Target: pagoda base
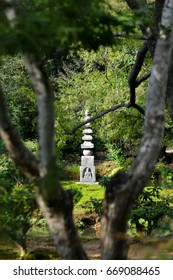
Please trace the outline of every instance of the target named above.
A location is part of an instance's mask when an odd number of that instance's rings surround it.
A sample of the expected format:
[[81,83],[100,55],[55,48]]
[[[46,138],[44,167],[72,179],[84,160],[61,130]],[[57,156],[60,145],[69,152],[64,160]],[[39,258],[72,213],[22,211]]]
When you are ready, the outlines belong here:
[[94,164],[94,156],[82,156],[81,158],[80,175],[80,182],[83,183],[92,183],[92,184],[96,182],[96,172]]

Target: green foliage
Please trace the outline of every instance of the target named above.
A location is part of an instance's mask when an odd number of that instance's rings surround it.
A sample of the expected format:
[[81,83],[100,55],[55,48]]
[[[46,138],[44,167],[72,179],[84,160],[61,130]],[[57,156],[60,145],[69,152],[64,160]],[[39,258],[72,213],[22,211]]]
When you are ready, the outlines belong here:
[[71,193],[73,197],[73,202],[75,206],[78,202],[79,202],[82,197],[82,193],[79,189],[75,188],[71,188],[67,190],[71,192],[69,193]]
[[[35,189],[33,185],[28,183],[28,181],[20,172],[15,166],[7,153],[2,149],[0,159],[0,230],[5,232],[24,249],[26,249],[26,235],[28,231],[33,224],[33,216],[36,221],[38,212],[37,205],[35,198]],[[37,148],[34,142],[27,141],[26,145],[36,154]]]
[[77,164],[72,164],[68,163],[65,167],[65,171],[67,172],[69,179],[77,181],[79,181],[80,177],[80,170],[79,163]]
[[6,189],[9,190],[16,184],[16,180],[19,184],[20,180],[20,176],[19,173],[16,169],[14,164],[10,158],[6,153],[2,153],[0,159],[0,185]]
[[11,29],[3,13],[3,4],[0,5],[2,18],[0,40],[2,42],[0,50],[4,52],[13,53],[20,50],[29,52],[33,51],[37,53],[49,53],[57,47],[62,50],[66,50],[79,43],[87,48],[93,49],[97,49],[99,45],[110,45],[116,42],[115,41],[112,32],[113,27],[119,26],[128,32],[134,30],[135,24],[128,15],[115,13],[107,3],[107,1],[101,1],[97,0],[91,1],[82,0],[78,1],[74,0],[59,1],[53,0],[47,0],[41,1],[35,0],[28,2],[21,0],[18,13],[14,23],[15,28]]
[[152,176],[152,180],[156,185],[158,180],[159,181],[160,181],[161,186],[165,187],[166,188],[172,188],[173,171],[171,166],[166,165],[162,162],[159,162],[156,166],[154,172]]
[[[0,145],[2,148],[1,147],[0,160],[0,186],[4,187],[8,192],[12,192],[11,191],[15,185],[20,187],[21,186],[27,184],[28,184],[29,181],[28,180],[16,167],[14,163],[7,152],[5,150],[3,145],[2,144]],[[25,144],[33,153],[37,154],[37,149],[38,151],[37,144],[37,143],[29,141],[26,141]]]
[[91,197],[90,198],[85,204],[85,205],[82,206],[87,209],[87,210],[86,214],[90,214],[96,212],[94,213],[98,214],[99,217],[101,217],[102,211],[102,204],[103,200],[101,199],[99,199]]
[[[51,80],[54,85],[56,101],[55,102],[56,126],[56,135],[57,147],[68,153],[79,152],[79,148],[81,143],[81,139],[82,129],[78,130],[74,135],[69,133],[76,125],[83,121],[85,109],[90,109],[92,116],[96,115],[100,112],[119,104],[129,102],[129,90],[127,82],[129,71],[134,62],[134,59],[140,43],[129,42],[126,46],[119,48],[100,48],[97,52],[82,50],[78,51],[76,55],[71,52],[63,62],[61,70],[57,76],[51,76]],[[122,143],[124,151],[128,150],[133,151],[135,155],[142,133],[143,121],[143,117],[137,110],[132,109],[120,109],[106,115],[92,123],[95,138],[95,147],[98,151],[100,147],[103,151],[108,143]],[[137,90],[137,102],[144,108],[144,100],[145,86]]]
[[114,169],[113,169],[110,174],[107,175],[102,177],[100,180],[100,182],[99,182],[101,186],[106,187],[110,181],[112,176],[113,176],[122,169],[122,167],[118,167]]
[[114,161],[116,164],[121,165],[125,162],[125,157],[121,148],[115,143],[113,144],[107,144],[107,155],[108,159]]
[[10,237],[18,243],[26,250],[26,234],[32,225],[32,218],[37,209],[37,205],[35,199],[35,191],[33,185],[23,185],[21,186],[14,186],[12,190],[8,192],[3,188],[1,187],[0,213],[0,229],[8,233]]
[[[173,197],[166,197],[162,195],[161,194],[161,187],[151,186],[150,187],[146,187],[139,196],[135,203],[134,209],[131,210],[130,218],[132,223],[134,223],[136,226],[137,231],[141,231],[146,232],[149,236],[155,229],[156,233],[158,228],[159,229],[159,233],[163,235],[165,234],[165,225],[167,225],[166,228],[166,234],[170,229],[171,231],[171,220],[173,217],[173,207],[169,205],[173,201]],[[165,224],[165,220],[166,218],[166,222]]]
[[26,74],[26,72],[20,56],[18,55],[14,57],[9,56],[5,56],[1,57],[0,72],[0,77],[1,85],[5,93],[6,99],[10,113],[12,118],[13,124],[17,126],[20,135],[24,140],[28,139],[32,140],[37,137],[37,109],[35,97],[31,88],[29,80]]
[[[105,5],[103,1],[61,1],[58,5],[56,1],[45,0],[44,2],[36,1],[29,2],[21,1],[22,9],[16,20],[16,31],[9,29],[9,25],[4,21],[6,35],[8,34],[8,39],[20,43],[17,49],[30,48],[44,54],[44,61],[51,81],[55,96],[55,109],[56,143],[58,156],[63,158],[63,154],[74,153],[80,153],[81,135],[81,129],[74,134],[70,134],[72,128],[84,119],[84,110],[89,108],[93,115],[117,104],[128,102],[129,98],[129,91],[127,82],[129,71],[133,64],[140,43],[134,40],[130,40],[121,46],[99,48],[100,45],[111,44],[110,32],[115,29],[123,30],[129,33],[137,23],[137,19],[133,19],[123,2],[117,3],[110,3],[110,6]],[[19,55],[13,56],[2,57],[2,65],[0,71],[0,78],[2,85],[5,90],[7,99],[14,124],[16,124],[23,139],[35,139],[37,136],[37,114],[36,103],[29,80]],[[134,110],[121,109],[105,116],[93,123],[93,127],[97,137],[95,145],[96,149],[105,144],[116,141],[122,141],[130,150],[138,146],[141,135],[143,118]],[[140,87],[137,91],[137,101],[142,107],[144,104],[144,95],[145,88]],[[97,52],[83,50],[81,47],[92,49],[97,49]],[[147,69],[148,65],[145,65],[144,74]],[[13,47],[14,52],[16,44],[14,42]],[[75,48],[75,52],[69,50]],[[77,43],[80,42],[80,49]],[[5,39],[1,41],[5,44]],[[62,55],[62,50],[66,51]],[[12,46],[12,42],[8,45]],[[102,144],[97,145],[98,142]]]
[[76,183],[72,181],[62,181],[62,185],[64,188],[65,189],[69,190],[76,189],[82,193],[81,199],[78,202],[75,206],[75,211],[77,211],[81,209],[89,201],[92,196],[93,199],[97,198],[96,199],[102,200],[103,199],[105,190],[104,189],[102,186],[94,184],[95,185],[89,184],[84,184]]

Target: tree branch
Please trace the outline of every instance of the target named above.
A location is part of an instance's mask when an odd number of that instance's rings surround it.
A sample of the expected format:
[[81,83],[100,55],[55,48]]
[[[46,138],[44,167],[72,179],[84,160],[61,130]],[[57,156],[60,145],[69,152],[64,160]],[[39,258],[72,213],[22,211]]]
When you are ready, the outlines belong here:
[[112,108],[107,109],[104,111],[100,113],[99,113],[93,117],[90,118],[85,121],[81,122],[80,124],[76,126],[72,129],[72,133],[73,133],[77,130],[84,125],[97,119],[105,115],[118,109],[121,108],[126,107],[124,108],[129,108],[129,104],[127,104],[123,103],[125,104],[120,104],[116,106],[110,107]]
[[131,9],[133,10],[137,10],[142,8],[145,7],[146,3],[147,4],[146,0],[126,0],[126,2]]
[[137,109],[140,113],[144,115],[145,113],[143,109],[143,108],[136,104],[127,103],[124,103],[117,105],[105,110],[106,111],[101,112],[97,114],[93,117],[90,118],[85,121],[82,122],[73,128],[71,133],[70,134],[75,132],[76,131],[84,125],[90,122],[94,121],[99,118],[111,112],[113,112],[121,108],[126,108],[128,109],[133,107],[133,108]]
[[31,82],[37,95],[38,113],[39,138],[39,154],[41,166],[40,172],[43,177],[48,171],[49,167],[55,165],[55,154],[54,131],[54,96],[50,86],[48,77],[41,62],[35,55],[31,54],[24,54],[23,57],[24,63],[30,77]]
[[21,141],[17,131],[14,126],[13,126],[6,106],[3,92],[1,88],[0,89],[0,133],[1,137],[5,144],[6,148],[10,154],[12,158],[16,164],[25,176],[32,180],[35,180],[39,178],[39,162],[37,158],[25,147],[22,141]]
[[84,125],[89,122],[91,122],[109,113],[121,108],[130,108],[132,107],[139,111],[140,113],[144,115],[145,113],[144,109],[140,106],[141,105],[136,104],[136,88],[151,75],[148,73],[142,77],[137,80],[137,77],[141,69],[146,55],[148,51],[147,43],[145,41],[144,43],[138,52],[135,63],[132,69],[128,79],[130,90],[130,99],[129,103],[120,104],[112,107],[92,117],[86,121],[81,122],[80,124],[76,126],[72,129],[72,133],[73,133],[78,129]]
[[144,42],[144,43],[141,48],[140,48],[136,57],[136,60],[134,65],[129,76],[128,81],[130,89],[130,101],[131,105],[134,105],[136,102],[136,89],[139,84],[137,81],[137,77],[141,69],[146,55],[148,51],[148,48],[146,42]]
[[[126,0],[126,2],[132,11],[134,11],[134,13],[139,10],[141,9],[145,10],[143,9],[147,7],[147,1],[145,0]],[[145,24],[141,24],[140,27],[142,32],[144,36],[149,37],[151,36],[150,32],[148,30],[147,26]]]
[[[39,140],[39,148],[40,168],[40,172],[41,178],[48,173],[48,169],[55,169],[55,154],[54,131],[54,98],[53,93],[50,86],[48,78],[41,61],[36,55],[31,53],[29,55],[28,53],[23,55],[23,60],[26,68],[30,77],[31,82],[35,91],[37,95],[38,111]],[[4,0],[4,4],[8,4],[5,9],[5,13],[8,20],[12,28],[15,28],[14,23],[14,19],[16,18],[16,14],[18,10],[18,1]]]
[[127,34],[119,32],[114,32],[113,35],[114,37],[125,38],[133,39],[144,40],[149,39],[145,36],[137,35]]
[[148,79],[151,75],[151,71],[147,73],[136,81],[136,85],[137,87],[144,81]]
[[92,117],[86,121],[81,122],[80,124],[76,126],[72,129],[72,133],[73,133],[78,129],[87,123],[91,122],[109,113],[121,108],[130,108],[132,107],[139,111],[140,113],[144,115],[145,113],[144,109],[136,103],[136,88],[145,80],[150,76],[150,73],[148,73],[139,79],[137,81],[137,77],[141,69],[146,55],[148,51],[147,43],[145,41],[144,43],[138,52],[135,63],[132,69],[128,79],[130,90],[130,99],[129,103],[125,103],[114,106],[100,113],[99,113],[93,117]]

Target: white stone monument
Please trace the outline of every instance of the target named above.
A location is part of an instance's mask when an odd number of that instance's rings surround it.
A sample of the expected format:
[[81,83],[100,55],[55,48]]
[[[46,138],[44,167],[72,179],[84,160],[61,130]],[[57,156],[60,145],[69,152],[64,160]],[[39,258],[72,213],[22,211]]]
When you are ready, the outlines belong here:
[[[93,151],[94,145],[92,142],[93,137],[92,136],[93,132],[91,128],[91,124],[89,123],[88,123],[84,125],[86,127],[83,131],[84,137],[83,135],[82,140],[84,140],[83,144],[81,144],[81,147],[83,151],[83,156],[81,157],[80,176],[80,182],[83,183],[96,183],[96,173],[94,164],[94,160]],[[83,120],[86,120],[90,118],[90,112],[91,111],[87,110],[85,112],[85,119]]]

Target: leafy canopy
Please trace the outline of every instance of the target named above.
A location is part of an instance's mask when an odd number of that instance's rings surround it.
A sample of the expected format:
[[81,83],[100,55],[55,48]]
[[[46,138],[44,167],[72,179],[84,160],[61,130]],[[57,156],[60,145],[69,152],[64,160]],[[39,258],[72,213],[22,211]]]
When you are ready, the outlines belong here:
[[101,45],[111,45],[116,43],[113,33],[114,29],[120,27],[129,32],[133,30],[135,25],[132,18],[120,13],[115,14],[111,7],[106,1],[92,0],[68,0],[64,1],[48,0],[41,1],[37,0],[28,1],[20,0],[16,10],[17,10],[17,16],[14,21],[15,28],[12,29],[4,14],[3,3],[0,4],[0,13],[1,21],[0,26],[1,30],[0,39],[1,43],[0,50],[6,53],[14,53],[17,51],[21,50],[29,52],[32,51],[39,53],[41,51],[44,53],[49,53],[53,50],[58,48],[62,50],[66,50],[79,44],[86,48],[92,49],[96,49]]

